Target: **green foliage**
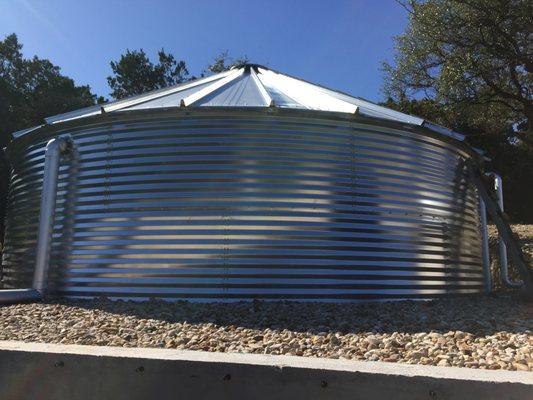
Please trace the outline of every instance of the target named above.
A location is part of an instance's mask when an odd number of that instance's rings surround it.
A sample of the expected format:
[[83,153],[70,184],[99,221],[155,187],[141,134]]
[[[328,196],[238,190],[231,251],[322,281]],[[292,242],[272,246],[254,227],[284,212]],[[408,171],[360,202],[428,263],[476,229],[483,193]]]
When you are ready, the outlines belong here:
[[409,14],[409,24],[404,34],[395,38],[397,54],[394,65],[384,64],[386,74],[385,93],[398,103],[407,98],[422,98],[434,100],[442,110],[438,119],[449,125],[451,121],[469,121],[489,132],[512,123],[515,129],[511,131],[504,130],[500,133],[516,135],[523,141],[533,144],[532,134],[533,114],[533,49],[531,45],[531,28],[533,24],[533,2],[528,0],[410,0],[404,6]]
[[212,73],[219,73],[228,70],[232,68],[237,68],[241,67],[249,61],[247,57],[245,56],[237,58],[233,58],[230,56],[228,51],[224,51],[214,58],[213,64],[209,65],[204,72],[205,74]]
[[52,64],[49,60],[41,59],[36,56],[30,59],[25,59],[22,54],[22,47],[15,34],[10,34],[0,44],[0,145],[4,146],[9,142],[12,132],[38,124],[43,123],[44,117],[61,113],[93,105],[97,97],[91,93],[89,86],[76,86],[73,80],[60,73],[60,68]]
[[[147,56],[143,49],[138,50],[127,50],[125,54],[121,55],[119,61],[113,61],[110,63],[113,71],[113,75],[107,77],[108,84],[112,90],[111,96],[117,99],[139,94],[196,79],[195,75],[191,77],[184,61],[176,61],[176,58],[171,54],[167,54],[163,49],[158,52],[159,62],[154,65]],[[235,67],[240,67],[248,62],[247,57],[234,58],[226,51],[215,57],[213,64],[209,65],[199,77],[209,74],[222,72]]]
[[[30,59],[23,58],[22,47],[15,33],[7,36],[0,43],[0,146],[4,147],[11,139],[11,133],[15,131],[43,123],[44,117],[61,113],[95,104],[96,97],[91,93],[89,86],[76,86],[73,80],[60,74],[60,68],[52,64],[49,60],[41,59],[36,56]],[[9,173],[9,168],[1,152],[0,157],[0,217],[3,216]],[[0,240],[3,235],[3,229],[0,225]]]
[[147,56],[143,49],[132,51],[128,50],[122,55],[118,61],[111,61],[110,65],[113,71],[113,75],[107,77],[108,84],[112,90],[111,96],[118,99],[181,83],[187,80],[189,73],[184,61],[177,61],[172,54],[167,54],[162,48],[158,53],[159,62],[154,65]]
[[394,65],[384,63],[385,77],[384,91],[389,96],[384,105],[436,122],[467,135],[467,141],[476,147],[483,149],[492,160],[488,168],[500,173],[504,180],[506,211],[515,222],[533,222],[533,134],[532,130],[533,116],[532,94],[533,50],[531,46],[531,28],[533,24],[533,2],[521,0],[412,0],[403,4],[409,14],[409,23],[405,33],[396,38],[396,55]]

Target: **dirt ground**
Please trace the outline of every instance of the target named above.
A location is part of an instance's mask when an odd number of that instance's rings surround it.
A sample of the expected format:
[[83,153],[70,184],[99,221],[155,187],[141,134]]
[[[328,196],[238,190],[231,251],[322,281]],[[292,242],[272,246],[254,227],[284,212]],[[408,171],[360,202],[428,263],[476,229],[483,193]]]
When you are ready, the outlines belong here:
[[[489,225],[489,245],[491,260],[491,265],[493,276],[495,290],[503,290],[499,278],[499,256],[498,237],[496,227],[492,225]],[[533,263],[533,224],[528,225],[522,224],[516,224],[511,226],[516,236],[518,236],[524,255],[528,258],[530,263]],[[514,280],[520,280],[518,273],[512,264],[513,263],[509,260],[510,265],[509,272],[510,277]]]

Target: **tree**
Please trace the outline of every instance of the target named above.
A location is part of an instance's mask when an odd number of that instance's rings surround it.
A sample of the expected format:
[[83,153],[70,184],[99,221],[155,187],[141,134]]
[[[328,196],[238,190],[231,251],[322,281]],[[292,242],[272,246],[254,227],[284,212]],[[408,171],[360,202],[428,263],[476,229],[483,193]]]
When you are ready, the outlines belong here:
[[52,64],[49,60],[41,59],[36,56],[30,59],[23,58],[22,47],[15,33],[7,36],[0,43],[0,145],[4,146],[9,142],[12,132],[38,124],[43,123],[44,117],[58,114],[92,105],[96,102],[96,96],[91,93],[89,86],[76,86],[73,80],[61,74],[60,68]]
[[471,145],[483,149],[491,160],[489,168],[500,173],[503,178],[507,212],[513,221],[533,223],[533,166],[532,97],[533,49],[531,45],[531,28],[533,24],[533,2],[525,0],[409,0],[402,4],[409,14],[409,21],[406,31],[395,39],[396,55],[394,64],[384,64],[385,76],[384,92],[389,97],[385,105],[401,111],[421,116],[467,135],[467,140]]
[[[531,43],[533,20],[533,2],[526,0],[409,0],[403,4],[409,15],[409,23],[405,33],[395,38],[397,52],[394,65],[384,63],[384,69],[386,74],[385,93],[397,104],[405,103],[406,99],[424,99],[433,101],[441,109],[437,119],[451,127],[468,122],[489,133],[497,132],[533,145],[533,50]],[[504,128],[510,125],[514,128],[510,130]]]
[[110,64],[113,71],[113,75],[107,77],[108,84],[112,90],[111,94],[115,99],[119,99],[129,96],[143,93],[153,90],[181,83],[188,80],[188,71],[184,61],[177,61],[173,55],[165,53],[163,48],[158,53],[159,62],[154,65],[147,56],[143,49],[132,51],[128,50],[122,55],[118,61],[111,61]]
[[[15,131],[43,123],[45,117],[62,113],[92,105],[96,102],[96,96],[91,93],[89,86],[76,86],[73,80],[61,74],[60,68],[52,64],[49,60],[41,59],[36,56],[30,59],[24,58],[22,54],[22,45],[15,34],[9,34],[0,44],[0,146],[5,147],[11,139],[11,133]],[[2,153],[0,153],[0,217],[4,214],[5,206],[5,199],[9,176],[9,168]],[[0,218],[0,241],[3,236],[3,220]]]
[[203,73],[219,73],[228,70],[232,68],[237,68],[241,67],[249,61],[246,56],[240,57],[235,59],[230,56],[228,51],[224,51],[214,58],[213,64],[209,65]]

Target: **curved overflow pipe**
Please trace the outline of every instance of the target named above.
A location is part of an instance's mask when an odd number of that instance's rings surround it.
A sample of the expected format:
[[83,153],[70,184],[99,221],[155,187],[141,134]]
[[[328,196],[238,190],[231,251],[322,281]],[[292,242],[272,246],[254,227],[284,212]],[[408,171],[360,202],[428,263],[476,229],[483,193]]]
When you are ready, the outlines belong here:
[[0,290],[0,304],[5,304],[28,301],[40,300],[46,292],[48,284],[48,275],[51,245],[51,239],[54,221],[60,161],[62,154],[69,152],[72,148],[72,140],[70,136],[62,136],[60,137],[51,139],[46,146],[42,189],[40,207],[40,213],[36,254],[36,260],[32,288],[20,289],[12,289]]
[[[492,289],[492,284],[489,249],[488,228],[486,212],[487,208],[485,201],[480,196],[480,216],[482,240],[482,251],[485,286],[486,292],[490,293]],[[520,288],[524,286],[524,283],[519,281],[512,281],[509,274],[507,251],[507,247],[500,233],[499,236],[499,244],[500,274],[500,280],[506,287],[513,288]],[[496,195],[497,201],[496,203],[502,214],[504,210],[503,193],[503,184],[501,176],[493,172],[489,172],[484,175],[494,180],[494,184],[493,189]]]

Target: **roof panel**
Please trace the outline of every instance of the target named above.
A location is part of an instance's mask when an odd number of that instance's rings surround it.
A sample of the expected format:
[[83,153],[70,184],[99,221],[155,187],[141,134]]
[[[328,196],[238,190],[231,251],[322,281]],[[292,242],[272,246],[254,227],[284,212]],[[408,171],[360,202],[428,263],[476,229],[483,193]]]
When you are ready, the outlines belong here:
[[297,79],[265,69],[259,67],[259,79],[267,85],[271,87],[275,87],[280,92],[293,99],[298,103],[306,108],[315,110],[354,113],[358,107],[354,105],[327,93],[319,87]]
[[243,74],[226,85],[205,96],[193,104],[193,106],[210,106],[233,107],[263,107],[268,106],[257,84],[251,74]]
[[176,107],[180,106],[181,101],[192,94],[203,88],[210,86],[214,81],[210,81],[193,87],[176,92],[165,95],[154,99],[139,103],[133,105],[128,107],[123,108],[120,110],[134,110],[155,108],[172,107]]
[[[463,136],[443,127],[438,126],[418,117],[399,112],[351,95],[308,82],[255,64],[248,64],[241,67],[197,80],[120,100],[46,118],[46,123],[51,124],[94,115],[104,112],[126,111],[184,106],[191,107],[276,107],[347,113],[357,112],[371,118],[378,118],[425,127],[436,132],[461,140]],[[22,136],[27,131],[20,131],[17,135]]]

